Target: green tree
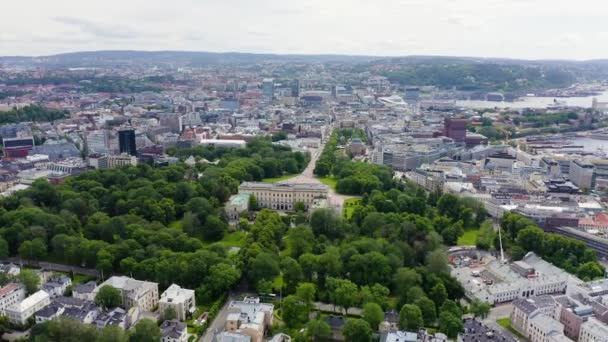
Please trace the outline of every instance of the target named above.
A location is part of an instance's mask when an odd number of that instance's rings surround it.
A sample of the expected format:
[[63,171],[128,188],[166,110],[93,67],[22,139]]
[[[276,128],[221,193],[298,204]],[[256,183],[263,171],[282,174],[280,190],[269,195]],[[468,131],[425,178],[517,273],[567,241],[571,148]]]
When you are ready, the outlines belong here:
[[102,329],[97,337],[96,342],[124,342],[128,341],[128,336],[125,330],[116,325],[108,325]]
[[353,342],[371,342],[373,332],[368,322],[360,319],[348,319],[342,330],[344,336],[346,341]]
[[405,330],[412,331],[417,331],[423,324],[423,318],[422,313],[419,307],[415,305],[411,304],[404,304],[400,311],[399,318],[399,324],[400,328]]
[[413,269],[402,267],[404,268],[399,268],[393,277],[393,281],[395,292],[398,295],[402,297],[406,297],[407,291],[413,287],[418,286],[422,283],[422,276]]
[[356,304],[357,300],[358,290],[356,285],[350,281],[345,279],[336,279],[336,283],[330,291],[332,292],[335,303],[343,308],[344,308],[346,314],[348,313],[348,309]]
[[304,212],[306,211],[306,207],[303,201],[297,201],[294,206],[295,211],[298,212]]
[[207,241],[218,241],[222,239],[227,230],[227,224],[218,217],[213,215],[207,216],[206,222],[203,229],[203,238]]
[[448,299],[448,300],[443,301],[445,302],[441,305],[439,312],[441,313],[446,311],[451,313],[455,316],[458,317],[462,316],[462,311],[454,301]]
[[379,324],[384,320],[384,312],[380,306],[381,305],[371,302],[364,305],[362,313],[362,317],[365,321],[369,323],[370,327],[375,331],[379,328]]
[[40,278],[33,270],[27,269],[22,269],[19,275],[19,279],[24,285],[26,289],[27,294],[30,295],[34,293],[39,290],[38,289],[40,284]]
[[436,249],[431,251],[427,257],[426,263],[428,271],[434,274],[449,274],[449,270],[447,253],[442,249]]
[[256,198],[255,195],[251,194],[250,195],[248,201],[248,210],[251,211],[256,211],[260,208],[258,208],[258,203]]
[[309,341],[316,342],[324,341],[331,336],[331,329],[329,325],[324,321],[320,319],[316,319],[309,322],[306,326],[306,336]]
[[438,308],[442,306],[445,301],[448,297],[446,288],[444,284],[443,283],[439,283],[432,287],[429,293],[429,297],[435,304]]
[[142,319],[136,324],[134,329],[131,333],[129,337],[129,342],[158,342],[161,338],[161,331],[157,324],[153,321],[149,319]]
[[435,303],[427,297],[421,297],[413,303],[420,308],[425,326],[430,326],[434,325],[437,318],[436,313]]
[[120,306],[122,301],[122,297],[119,290],[109,285],[104,285],[106,286],[101,287],[95,297],[95,303],[105,309],[108,309]]
[[0,259],[4,259],[8,258],[9,254],[9,248],[8,243],[5,239],[0,237]]
[[578,267],[576,274],[582,279],[586,281],[591,281],[603,277],[605,273],[603,267],[594,261],[590,261]]
[[545,235],[544,231],[537,227],[533,226],[529,226],[519,231],[517,235],[516,241],[519,246],[525,251],[538,251],[541,244],[540,242],[544,240],[544,235]]
[[302,301],[310,306],[313,304],[315,298],[316,288],[314,284],[310,283],[301,283],[297,286],[296,291],[296,296]]
[[306,303],[302,301],[296,296],[290,295],[285,298],[283,302],[281,307],[282,313],[282,318],[286,325],[290,328],[296,328],[300,326],[305,323],[308,319],[309,311],[309,307]]
[[474,299],[471,304],[470,308],[470,312],[474,314],[477,317],[484,319],[486,318],[491,308],[491,307],[488,303],[480,301],[479,299]]
[[447,336],[451,338],[455,338],[463,329],[463,324],[461,319],[452,313],[448,311],[443,311],[439,316],[439,323],[440,331],[444,332]]

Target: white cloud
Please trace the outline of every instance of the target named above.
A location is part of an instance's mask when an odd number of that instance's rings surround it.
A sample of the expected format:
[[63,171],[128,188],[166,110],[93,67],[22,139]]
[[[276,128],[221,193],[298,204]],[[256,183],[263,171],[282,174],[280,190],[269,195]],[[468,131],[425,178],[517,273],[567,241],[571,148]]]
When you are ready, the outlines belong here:
[[310,53],[400,55],[422,54],[511,57],[516,58],[568,58],[579,59],[608,57],[608,47],[604,25],[608,4],[601,0],[580,0],[575,3],[565,0],[312,0],[301,1],[279,0],[182,0],[160,1],[138,0],[52,0],[20,0],[3,3],[2,14],[9,13],[0,22],[0,55],[42,55],[70,51],[109,49],[182,50],[260,52],[279,53]]

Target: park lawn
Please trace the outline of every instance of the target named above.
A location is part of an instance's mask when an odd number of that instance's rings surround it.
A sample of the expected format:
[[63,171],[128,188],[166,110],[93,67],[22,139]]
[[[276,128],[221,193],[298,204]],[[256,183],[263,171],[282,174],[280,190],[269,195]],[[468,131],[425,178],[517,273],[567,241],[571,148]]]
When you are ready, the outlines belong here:
[[504,318],[498,319],[495,321],[500,325],[507,329],[512,333],[518,337],[525,340],[526,338],[522,335],[510,325],[510,318],[508,317]]
[[467,230],[462,236],[458,238],[457,243],[458,246],[472,246],[476,245],[477,236],[478,234],[478,230]]
[[349,219],[352,215],[356,206],[360,205],[362,199],[358,198],[351,198],[346,200],[345,199],[343,211],[344,215],[345,218]]
[[274,183],[290,179],[295,177],[299,175],[297,174],[289,174],[278,177],[268,178],[266,178],[262,179],[262,182],[267,183]]
[[327,185],[334,190],[336,189],[336,185],[338,180],[336,177],[330,176],[332,177],[318,177],[319,180],[323,183]]
[[242,231],[238,231],[232,232],[225,234],[224,238],[221,240],[213,244],[215,244],[226,248],[233,247],[238,247],[242,248],[245,244],[246,237],[246,233]]

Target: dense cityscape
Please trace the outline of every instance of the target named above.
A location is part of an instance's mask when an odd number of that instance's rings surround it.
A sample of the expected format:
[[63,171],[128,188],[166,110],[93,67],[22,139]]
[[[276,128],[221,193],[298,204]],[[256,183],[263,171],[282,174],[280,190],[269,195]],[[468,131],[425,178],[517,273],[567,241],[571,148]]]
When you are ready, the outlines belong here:
[[45,57],[0,57],[0,135],[3,143],[0,170],[0,334],[7,341],[121,341],[286,342],[290,341],[475,342],[489,341],[590,342],[608,341],[608,210],[608,65],[602,61],[573,62],[441,57],[390,58],[329,55],[273,55],[172,52],[108,51],[64,54]]

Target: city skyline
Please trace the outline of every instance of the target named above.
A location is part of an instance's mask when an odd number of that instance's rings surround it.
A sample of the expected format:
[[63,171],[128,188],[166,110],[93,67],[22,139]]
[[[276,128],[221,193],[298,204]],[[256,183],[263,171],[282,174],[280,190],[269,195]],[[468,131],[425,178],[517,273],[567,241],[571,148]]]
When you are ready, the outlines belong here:
[[593,0],[582,0],[575,8],[565,1],[513,1],[499,0],[481,1],[473,0],[461,3],[438,0],[423,1],[416,0],[367,2],[360,0],[323,2],[314,0],[303,3],[288,3],[275,0],[260,0],[253,3],[241,0],[221,1],[176,0],[170,3],[151,3],[138,0],[83,3],[71,0],[61,0],[51,3],[29,0],[4,5],[5,12],[14,14],[0,22],[0,49],[2,55],[42,56],[75,51],[118,50],[165,50],[291,54],[325,54],[387,56],[427,55],[440,56],[464,56],[533,59],[598,59],[608,57],[608,47],[597,43],[608,40],[608,30],[602,27],[602,13],[608,6]]

